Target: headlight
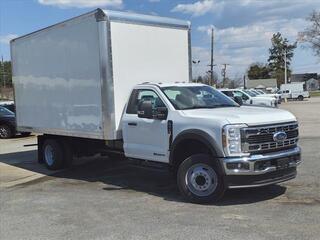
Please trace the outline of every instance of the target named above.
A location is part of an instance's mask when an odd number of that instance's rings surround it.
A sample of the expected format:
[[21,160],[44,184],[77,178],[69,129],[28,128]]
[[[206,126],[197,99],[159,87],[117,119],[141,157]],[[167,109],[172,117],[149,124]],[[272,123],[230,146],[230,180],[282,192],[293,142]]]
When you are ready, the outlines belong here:
[[224,126],[222,136],[223,145],[225,154],[228,156],[240,156],[247,155],[249,154],[243,153],[242,154],[241,137],[241,129],[245,127],[247,127],[247,125],[243,124],[239,124],[235,125],[228,125]]

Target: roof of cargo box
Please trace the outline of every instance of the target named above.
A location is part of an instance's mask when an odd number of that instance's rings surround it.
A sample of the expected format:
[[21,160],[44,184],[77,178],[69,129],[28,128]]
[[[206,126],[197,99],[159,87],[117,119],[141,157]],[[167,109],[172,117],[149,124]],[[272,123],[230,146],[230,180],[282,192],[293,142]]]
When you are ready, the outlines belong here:
[[190,21],[176,19],[172,18],[162,17],[151,15],[147,15],[134,13],[124,12],[117,11],[105,10],[99,8],[95,10],[78,16],[77,16],[47,27],[21,36],[13,39],[9,42],[14,42],[15,40],[23,38],[45,30],[59,26],[74,20],[83,18],[94,15],[97,21],[107,21],[105,20],[120,22],[134,23],[136,24],[149,25],[167,27],[185,29],[190,29],[191,25]]
[[151,15],[138,14],[134,13],[125,12],[113,11],[97,9],[97,18],[102,17],[102,19],[106,18],[112,21],[128,22],[152,25],[165,26],[177,28],[190,28],[191,23],[188,21],[170,18]]

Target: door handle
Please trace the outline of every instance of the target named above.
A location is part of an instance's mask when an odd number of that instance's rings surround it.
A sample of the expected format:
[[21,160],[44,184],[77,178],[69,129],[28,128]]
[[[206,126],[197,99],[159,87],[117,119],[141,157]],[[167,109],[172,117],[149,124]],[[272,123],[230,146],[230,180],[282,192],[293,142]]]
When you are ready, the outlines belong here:
[[128,125],[131,126],[137,126],[137,123],[135,122],[129,122]]

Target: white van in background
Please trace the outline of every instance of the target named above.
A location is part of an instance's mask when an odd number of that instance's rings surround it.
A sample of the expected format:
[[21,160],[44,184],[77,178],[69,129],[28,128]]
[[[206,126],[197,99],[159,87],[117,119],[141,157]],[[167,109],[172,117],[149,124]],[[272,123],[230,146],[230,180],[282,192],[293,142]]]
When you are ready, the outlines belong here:
[[292,83],[288,84],[283,84],[280,86],[280,90],[277,92],[282,95],[282,98],[294,99],[296,100],[303,101],[305,97],[306,98],[309,98],[310,96],[308,91],[305,91],[305,86],[304,88],[305,83]]

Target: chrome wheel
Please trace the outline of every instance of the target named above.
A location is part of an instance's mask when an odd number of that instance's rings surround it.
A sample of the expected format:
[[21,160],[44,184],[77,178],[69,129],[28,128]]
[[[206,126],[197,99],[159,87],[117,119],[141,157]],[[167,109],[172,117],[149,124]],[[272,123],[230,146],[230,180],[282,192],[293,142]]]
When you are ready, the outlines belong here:
[[44,150],[45,162],[46,160],[47,165],[52,166],[54,162],[54,160],[53,147],[50,145],[46,145],[45,149]]
[[200,163],[202,164],[196,164],[190,167],[187,172],[185,177],[185,181],[186,185],[191,192],[196,195],[201,197],[208,196],[213,193],[216,189],[218,185],[218,178],[216,173],[213,168],[208,165],[204,164]]

